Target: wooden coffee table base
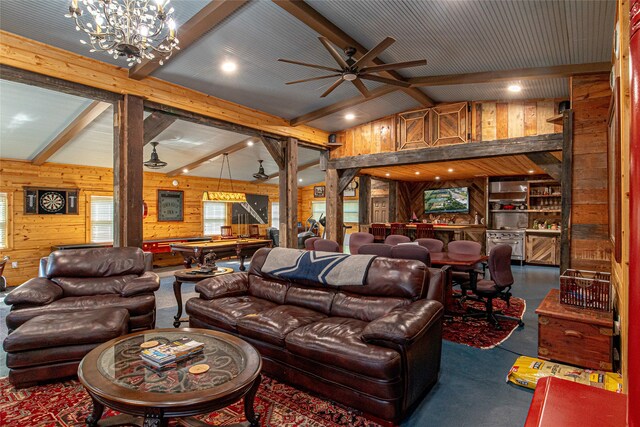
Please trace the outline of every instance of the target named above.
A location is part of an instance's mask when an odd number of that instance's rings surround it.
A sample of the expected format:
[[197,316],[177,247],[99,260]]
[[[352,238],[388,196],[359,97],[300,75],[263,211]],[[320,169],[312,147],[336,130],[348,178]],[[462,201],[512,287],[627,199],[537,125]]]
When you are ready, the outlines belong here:
[[[244,410],[247,422],[232,424],[223,427],[259,427],[260,415],[254,412],[254,402],[261,380],[261,374],[256,379],[249,388],[226,398],[200,408],[191,408],[181,411],[177,408],[162,408],[150,407],[144,408],[118,404],[114,402],[104,401],[97,396],[91,395],[93,403],[93,411],[86,420],[86,425],[90,427],[123,426],[156,427],[166,427],[170,418],[177,418],[178,425],[189,427],[203,427],[212,425],[201,421],[192,416],[184,418],[184,415],[201,414],[213,412],[231,405],[244,397]],[[101,419],[105,406],[124,413],[119,415]],[[139,413],[144,410],[144,414]]]

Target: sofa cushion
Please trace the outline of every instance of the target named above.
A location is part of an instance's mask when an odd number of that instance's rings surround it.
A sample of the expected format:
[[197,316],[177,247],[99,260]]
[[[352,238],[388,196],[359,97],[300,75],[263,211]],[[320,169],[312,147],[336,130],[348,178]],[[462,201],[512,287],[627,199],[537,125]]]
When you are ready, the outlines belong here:
[[331,289],[324,289],[310,288],[303,286],[292,285],[287,292],[285,300],[285,304],[309,308],[309,309],[326,314],[330,313],[331,308],[335,294],[335,291]]
[[49,304],[63,296],[63,290],[55,283],[45,278],[39,277],[30,279],[26,282],[10,292],[5,298],[5,304],[17,306],[22,305],[45,305]]
[[144,253],[142,249],[133,247],[123,247],[119,248],[97,248],[55,251],[50,254],[47,263],[46,274],[47,278],[58,277],[105,277],[132,274],[139,275],[143,273],[145,269]]
[[137,275],[118,275],[120,276],[100,277],[54,277],[50,280],[62,288],[65,297],[74,296],[85,296],[111,294],[121,294],[122,290],[128,282],[138,277]]
[[255,297],[274,302],[277,304],[284,304],[288,287],[285,283],[271,279],[266,279],[262,277],[249,274],[249,294]]
[[214,326],[231,331],[236,332],[238,320],[249,315],[253,315],[277,307],[276,303],[251,296],[238,296],[236,297],[228,297],[211,300],[205,300],[197,298],[192,298],[187,301],[186,308],[186,312],[191,316]]
[[238,332],[243,335],[284,347],[284,340],[288,333],[300,327],[320,320],[326,317],[324,314],[302,307],[287,305],[281,305],[256,314],[246,316],[238,320],[237,325]]
[[353,318],[368,322],[380,318],[399,306],[408,305],[411,301],[406,299],[398,298],[391,298],[371,297],[356,295],[350,295],[342,293],[338,293],[335,297],[331,309],[332,316]]
[[6,323],[8,328],[13,330],[28,320],[44,314],[67,313],[86,311],[91,311],[106,308],[112,310],[115,308],[126,308],[131,317],[152,313],[155,309],[155,299],[154,295],[148,294],[126,298],[123,298],[119,295],[105,295],[74,297],[68,297],[57,300],[46,306],[22,307],[18,310],[11,310],[7,316]]
[[336,317],[330,317],[299,328],[289,333],[285,339],[286,348],[293,353],[328,365],[332,365],[368,376],[388,380],[398,378],[401,374],[402,367],[400,354],[394,350],[365,343],[361,338],[362,332],[368,323],[360,320]]

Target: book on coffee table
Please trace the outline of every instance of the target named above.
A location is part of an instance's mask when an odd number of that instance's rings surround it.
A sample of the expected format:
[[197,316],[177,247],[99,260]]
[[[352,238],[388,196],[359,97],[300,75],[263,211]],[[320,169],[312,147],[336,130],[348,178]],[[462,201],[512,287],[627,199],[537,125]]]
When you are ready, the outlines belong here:
[[142,350],[140,354],[143,361],[148,363],[155,367],[160,368],[179,361],[203,350],[204,344],[186,337],[184,337],[156,347]]

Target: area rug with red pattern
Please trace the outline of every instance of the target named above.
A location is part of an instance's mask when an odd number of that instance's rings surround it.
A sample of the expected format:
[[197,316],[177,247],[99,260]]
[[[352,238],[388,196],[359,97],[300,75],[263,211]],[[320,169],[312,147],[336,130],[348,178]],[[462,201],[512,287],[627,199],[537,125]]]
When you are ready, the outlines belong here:
[[[484,310],[485,306],[483,302],[472,300],[467,300],[460,305],[458,298],[446,312],[453,314],[452,318],[444,322],[443,338],[450,341],[482,349],[489,349],[494,347],[507,340],[518,326],[518,322],[513,320],[508,320],[498,319],[501,327],[501,330],[496,329],[484,318],[471,318],[463,319],[463,315],[467,307],[479,310]],[[494,310],[502,310],[503,314],[521,319],[526,309],[526,303],[522,298],[511,297],[509,307],[502,299],[494,299],[493,304]]]
[[[91,413],[91,399],[81,384],[76,380],[69,380],[17,390],[9,383],[7,378],[0,378],[0,426],[31,427],[61,427],[84,426],[86,417]],[[344,426],[365,427],[376,427],[380,425],[367,419],[357,411],[332,402],[315,397],[264,376],[254,403],[255,412],[260,415],[260,425],[266,427],[296,427],[300,426],[317,427],[340,427]],[[242,400],[222,410],[198,417],[202,421],[212,425],[224,425],[245,422]],[[103,417],[117,415],[114,410],[105,410]]]

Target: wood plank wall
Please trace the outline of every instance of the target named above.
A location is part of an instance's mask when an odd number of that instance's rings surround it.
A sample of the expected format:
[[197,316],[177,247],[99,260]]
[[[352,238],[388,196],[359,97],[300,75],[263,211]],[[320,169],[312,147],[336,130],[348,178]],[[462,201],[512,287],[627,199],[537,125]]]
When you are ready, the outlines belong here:
[[572,106],[574,113],[573,168],[571,228],[571,268],[602,271],[610,271],[611,267],[610,255],[611,247],[608,235],[607,151],[608,114],[611,92],[609,85],[609,75],[604,75],[573,77],[571,81]]
[[[0,192],[10,193],[10,249],[0,251],[0,257],[6,255],[19,264],[15,270],[8,264],[3,272],[10,286],[18,285],[37,274],[38,258],[49,255],[53,245],[87,243],[90,239],[90,196],[95,195],[113,195],[112,169],[47,163],[41,166],[35,166],[27,162],[0,159]],[[148,215],[143,224],[144,239],[201,236],[203,231],[201,201],[203,191],[216,189],[217,179],[184,176],[170,178],[161,173],[144,172],[144,198],[148,206]],[[59,188],[80,188],[79,215],[23,215],[24,203],[23,186],[36,186]],[[184,190],[184,222],[157,222],[157,189]],[[278,187],[274,185],[256,184],[240,181],[234,181],[234,190],[243,192],[268,195],[270,203],[278,201]],[[223,181],[221,189],[230,190],[229,181]],[[180,183],[176,188],[171,184],[175,178]],[[228,208],[228,223],[232,222]]]
[[425,216],[424,211],[424,191],[430,189],[434,189],[458,187],[469,187],[470,206],[470,210],[469,214],[444,214],[439,216],[448,218],[453,216],[460,222],[473,224],[475,219],[475,212],[479,213],[482,218],[486,217],[485,191],[485,178],[471,180],[457,180],[437,182],[400,182],[399,189],[399,198],[398,207],[401,222],[408,221],[411,217],[413,211],[419,219],[435,219],[434,215]]

